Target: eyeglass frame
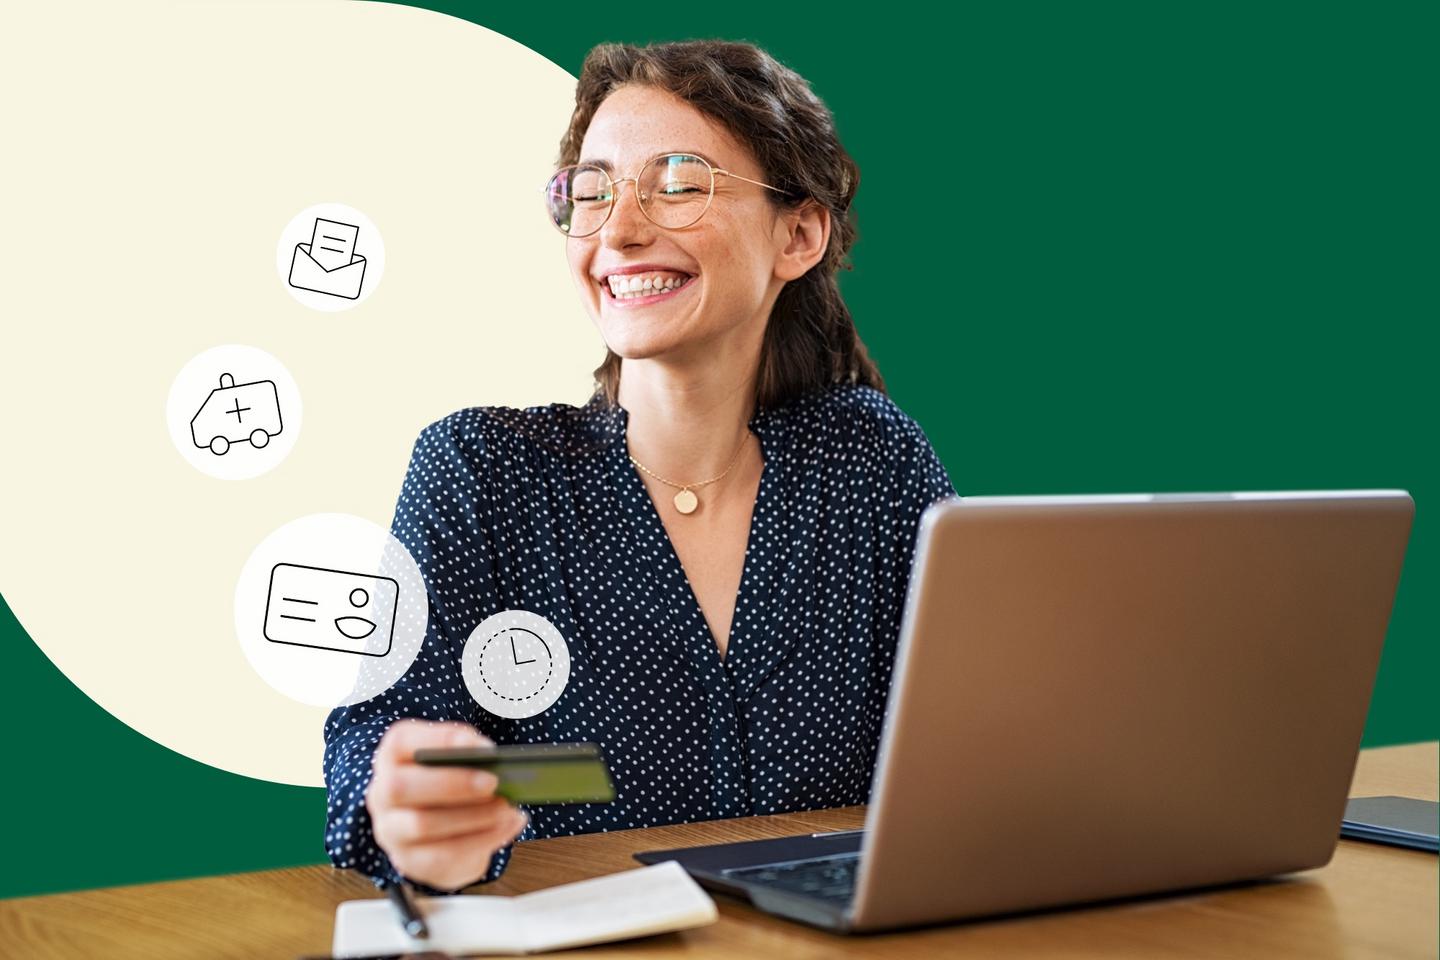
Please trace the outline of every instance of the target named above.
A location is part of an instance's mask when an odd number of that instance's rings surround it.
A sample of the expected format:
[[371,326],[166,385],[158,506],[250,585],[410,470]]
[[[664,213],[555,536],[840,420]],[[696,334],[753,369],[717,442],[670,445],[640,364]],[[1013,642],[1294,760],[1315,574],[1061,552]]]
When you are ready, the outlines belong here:
[[[705,216],[715,197],[715,176],[720,175],[731,177],[784,194],[784,189],[740,175],[714,165],[706,158],[697,154],[683,151],[676,151],[658,154],[647,159],[641,166],[642,173],[655,161],[670,157],[684,157],[698,159],[707,166],[711,176],[706,205],[693,221],[681,227],[669,227],[656,221],[647,211],[637,195],[637,205],[645,218],[660,229],[675,230],[688,229]],[[554,171],[539,192],[554,195],[550,188],[556,177],[563,171],[586,167],[591,167],[602,172],[613,187],[606,215],[594,230],[578,236],[563,230],[552,216],[548,217],[554,228],[568,239],[581,239],[590,237],[600,232],[613,214],[618,202],[620,184],[628,181],[635,185],[638,192],[638,176],[615,178],[602,165],[591,163],[578,163],[563,166]]]

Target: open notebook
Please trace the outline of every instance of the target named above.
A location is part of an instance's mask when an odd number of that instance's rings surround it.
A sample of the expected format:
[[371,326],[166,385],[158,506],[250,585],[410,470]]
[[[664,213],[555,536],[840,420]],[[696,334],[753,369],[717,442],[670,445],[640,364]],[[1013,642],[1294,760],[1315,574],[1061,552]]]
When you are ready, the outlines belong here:
[[517,954],[562,949],[696,927],[714,922],[719,915],[711,897],[673,860],[645,867],[516,896],[489,895],[416,898],[430,931],[428,940],[411,939],[401,928],[389,900],[382,898],[343,902],[337,909],[332,953],[338,958],[439,949],[456,954]]

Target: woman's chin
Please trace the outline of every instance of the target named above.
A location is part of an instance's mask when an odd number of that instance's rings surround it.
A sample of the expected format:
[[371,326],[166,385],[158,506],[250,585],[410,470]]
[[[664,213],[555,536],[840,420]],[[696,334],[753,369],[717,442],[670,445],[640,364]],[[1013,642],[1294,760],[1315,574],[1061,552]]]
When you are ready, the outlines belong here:
[[612,352],[625,359],[634,360],[650,359],[671,353],[682,344],[668,338],[604,337],[606,345]]
[[602,338],[610,350],[623,358],[632,359],[644,359],[667,353],[684,346],[688,338],[678,335],[674,328],[664,327],[656,329],[642,317],[624,317],[620,318],[608,318],[600,324]]

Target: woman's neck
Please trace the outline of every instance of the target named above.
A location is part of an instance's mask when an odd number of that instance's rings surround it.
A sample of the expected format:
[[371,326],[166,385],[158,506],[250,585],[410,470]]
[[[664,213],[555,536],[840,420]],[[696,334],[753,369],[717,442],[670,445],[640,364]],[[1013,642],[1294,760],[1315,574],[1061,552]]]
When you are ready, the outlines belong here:
[[681,484],[700,482],[720,474],[730,466],[748,431],[748,422],[754,413],[755,373],[753,365],[742,371],[716,364],[703,369],[680,370],[655,360],[623,360],[618,400],[628,413],[627,445],[631,456],[656,474]]

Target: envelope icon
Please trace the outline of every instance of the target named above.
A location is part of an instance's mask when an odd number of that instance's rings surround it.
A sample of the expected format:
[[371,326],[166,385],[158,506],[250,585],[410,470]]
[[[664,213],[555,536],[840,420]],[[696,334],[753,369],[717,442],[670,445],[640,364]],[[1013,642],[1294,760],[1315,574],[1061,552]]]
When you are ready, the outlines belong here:
[[382,658],[390,652],[398,603],[399,583],[388,577],[288,563],[278,563],[272,569],[263,629],[264,637],[271,642]]
[[292,287],[349,299],[358,299],[365,271],[366,258],[357,253],[352,255],[351,261],[347,264],[328,270],[311,256],[311,243],[297,243],[294,251],[288,281]]

